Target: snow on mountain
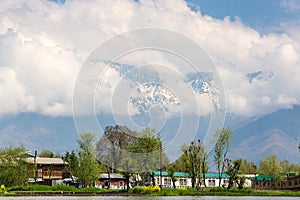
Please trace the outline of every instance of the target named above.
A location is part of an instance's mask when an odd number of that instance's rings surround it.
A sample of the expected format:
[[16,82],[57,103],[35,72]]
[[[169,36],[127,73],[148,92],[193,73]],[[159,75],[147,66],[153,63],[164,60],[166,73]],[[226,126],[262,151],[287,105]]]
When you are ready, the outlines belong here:
[[150,83],[146,84],[143,84],[138,87],[135,91],[130,98],[130,100],[139,110],[144,112],[149,110],[152,106],[158,105],[159,106],[163,106],[164,110],[168,111],[167,105],[180,105],[180,103],[177,97],[167,88],[162,85],[154,83]]
[[257,72],[249,73],[247,75],[248,80],[251,84],[254,80],[256,80],[266,81],[273,77],[274,74],[271,72],[259,71],[255,71]]

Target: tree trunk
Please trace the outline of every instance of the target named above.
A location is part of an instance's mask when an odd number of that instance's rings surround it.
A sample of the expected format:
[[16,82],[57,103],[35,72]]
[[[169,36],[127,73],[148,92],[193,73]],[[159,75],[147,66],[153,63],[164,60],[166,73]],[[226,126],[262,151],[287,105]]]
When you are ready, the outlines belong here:
[[155,186],[156,185],[155,181],[154,172],[152,173],[151,174],[152,185]]
[[126,190],[128,193],[130,185],[129,182],[130,177],[128,175],[126,178]]

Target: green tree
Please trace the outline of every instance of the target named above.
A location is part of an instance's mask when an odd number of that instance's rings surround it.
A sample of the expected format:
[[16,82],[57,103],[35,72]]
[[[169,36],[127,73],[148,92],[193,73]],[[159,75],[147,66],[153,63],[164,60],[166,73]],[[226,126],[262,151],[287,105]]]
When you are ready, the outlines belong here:
[[96,138],[94,133],[86,132],[81,134],[80,135],[80,139],[78,140],[77,141],[80,149],[78,154],[79,168],[78,166],[77,176],[79,179],[83,181],[84,186],[92,186],[93,182],[97,180],[99,173],[99,165],[96,158],[95,148],[94,141],[96,141]]
[[48,150],[46,150],[42,151],[39,155],[39,157],[44,157],[53,158],[54,157],[54,153],[53,152]]
[[232,188],[235,181],[239,186],[240,189],[242,189],[244,183],[240,182],[239,183],[239,178],[238,174],[242,165],[242,159],[237,159],[232,161],[228,159],[225,161],[229,164],[228,165],[226,172],[229,176],[229,177],[228,189]]
[[[137,170],[142,176],[142,184],[148,184],[152,181],[152,184],[155,185],[154,176],[154,170],[156,170],[160,168],[160,149],[162,152],[162,165],[165,166],[168,164],[168,160],[165,154],[161,149],[162,141],[161,143],[161,138],[159,133],[157,133],[155,129],[148,128],[144,129],[143,129],[139,137],[137,137],[134,141],[129,144],[129,151],[135,154],[131,156],[133,160],[134,159],[137,164]],[[150,180],[151,177],[152,180]]]
[[168,176],[171,178],[172,184],[174,189],[176,189],[176,184],[175,184],[178,179],[175,175],[174,175],[176,171],[176,166],[174,162],[172,165],[171,163],[168,167],[167,165],[166,171],[168,172]]
[[136,162],[128,156],[124,156],[120,162],[120,170],[122,174],[123,174],[126,179],[126,190],[128,191],[130,187],[130,178],[133,174],[134,176],[135,167],[137,164],[138,163],[134,163]]
[[269,155],[264,158],[264,159],[259,161],[259,167],[258,169],[259,173],[270,176],[273,183],[273,187],[275,186],[275,182],[279,177],[280,169],[280,165],[278,160],[277,159],[277,155],[273,153],[270,153]]
[[131,143],[137,137],[137,133],[136,132],[131,130],[125,126],[115,125],[117,126],[108,126],[106,127],[104,132],[103,137],[100,138],[96,145],[96,153],[98,160],[107,165],[109,169],[109,171],[113,171],[115,169],[120,168],[119,164],[123,157],[126,156],[126,151],[127,153],[129,143]]
[[242,174],[256,174],[257,172],[257,167],[255,163],[251,161],[252,162],[247,161],[246,159],[242,159],[242,164],[240,170]]
[[77,155],[74,150],[71,153],[67,152],[66,151],[65,157],[65,161],[67,161],[68,162],[67,169],[70,173],[71,174],[71,178],[74,182],[73,177],[78,177],[79,171],[79,159]]
[[207,158],[208,154],[206,152],[203,144],[202,144],[199,139],[197,143],[193,141],[189,146],[183,146],[182,149],[184,153],[183,159],[186,166],[185,168],[187,172],[191,173],[192,185],[193,189],[195,187],[197,182],[198,182],[198,186],[199,188],[202,181],[202,177],[204,181],[205,179],[205,174],[207,170],[208,167],[207,162]]
[[8,146],[3,149],[0,150],[0,180],[7,186],[20,185],[24,185],[28,183],[28,165],[26,161],[28,157],[28,153],[25,148],[21,146],[19,147]]
[[232,134],[231,130],[227,129],[222,129],[217,131],[215,136],[216,140],[216,142],[214,148],[215,155],[214,156],[214,162],[216,165],[219,177],[219,187],[221,186],[221,182],[223,171],[224,173],[226,163],[227,155],[229,151],[229,145],[231,141]]

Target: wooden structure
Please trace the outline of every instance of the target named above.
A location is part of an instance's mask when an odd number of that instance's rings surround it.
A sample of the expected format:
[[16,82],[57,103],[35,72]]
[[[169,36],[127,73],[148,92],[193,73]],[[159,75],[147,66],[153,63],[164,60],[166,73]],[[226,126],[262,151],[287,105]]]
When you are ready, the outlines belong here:
[[28,164],[29,162],[29,168],[28,172],[29,178],[29,182],[35,182],[40,184],[49,185],[53,185],[56,183],[61,184],[64,178],[65,178],[66,168],[66,164],[67,164],[63,159],[59,158],[55,158],[35,157],[30,157],[26,160]]
[[111,174],[105,173],[101,173],[99,176],[98,180],[96,182],[95,187],[103,189],[125,189],[127,184],[126,179],[122,174],[116,173],[109,173]]

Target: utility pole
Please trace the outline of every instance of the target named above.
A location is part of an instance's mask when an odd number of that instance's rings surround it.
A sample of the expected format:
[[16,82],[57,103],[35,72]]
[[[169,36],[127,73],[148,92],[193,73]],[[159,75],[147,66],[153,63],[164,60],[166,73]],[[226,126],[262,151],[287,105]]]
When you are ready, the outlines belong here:
[[159,178],[160,183],[160,187],[162,190],[162,142],[160,142],[160,161],[159,159],[160,163],[160,180]]
[[35,184],[37,181],[38,176],[37,163],[37,150],[35,150],[34,157],[34,176]]

